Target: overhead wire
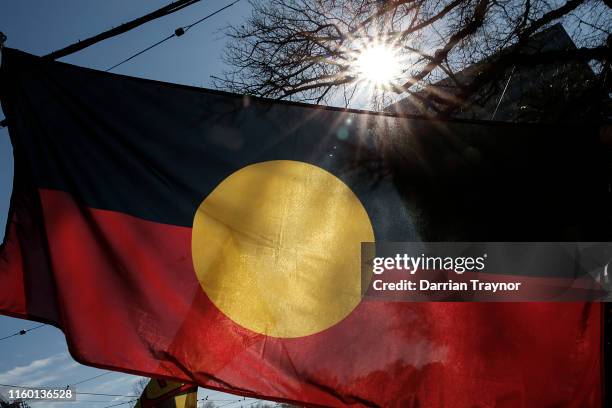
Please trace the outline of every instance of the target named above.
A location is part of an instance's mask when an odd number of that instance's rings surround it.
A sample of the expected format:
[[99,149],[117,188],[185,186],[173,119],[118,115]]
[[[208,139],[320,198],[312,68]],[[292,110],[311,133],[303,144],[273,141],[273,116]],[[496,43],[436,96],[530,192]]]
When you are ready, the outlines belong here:
[[117,397],[132,398],[138,398],[138,396],[130,395],[113,394],[103,393],[80,392],[76,392],[77,395],[86,395],[105,396]]
[[[212,399],[204,398],[198,399],[197,403],[202,406],[207,402],[224,402],[226,403],[220,405],[216,405],[216,408],[226,407],[234,404],[245,403],[246,401],[246,397],[240,397],[242,398],[234,399]],[[245,408],[255,404],[261,401],[257,400],[253,402],[245,404],[244,406]]]
[[513,65],[513,66],[507,81],[501,95],[500,96],[495,108],[491,116],[490,120],[493,120],[498,111],[499,108],[507,90],[511,80],[515,71],[516,65]]
[[73,386],[77,385],[93,380],[101,377],[106,375],[114,373],[114,372],[109,371],[86,379],[73,383],[69,384],[69,386]]
[[210,14],[186,26],[182,27],[186,33],[189,29],[190,29],[196,25],[197,25],[209,18],[221,12],[230,7],[231,7],[240,1],[241,0],[236,0],[231,3],[230,3]]
[[247,399],[245,398],[240,398],[242,399],[235,400],[231,402],[219,405],[217,408],[219,408],[234,404],[238,403],[239,402],[243,402]]
[[108,72],[117,67],[123,64],[152,49],[170,39],[176,36],[174,33],[170,35],[159,41],[144,49],[129,57],[125,59],[105,70],[105,72]]
[[42,324],[35,326],[28,329],[23,329],[18,331],[18,332],[8,335],[4,337],[0,338],[0,341],[8,339],[17,336],[21,336],[27,334],[27,333],[40,328],[46,326],[46,324]]
[[219,13],[231,7],[241,0],[234,0],[234,1],[217,10],[190,24],[178,28],[171,34],[165,37],[151,45],[123,60],[119,62],[105,70],[106,73],[121,65],[133,59],[158,46],[170,39],[174,37],[179,37],[183,35],[192,28],[197,25]]
[[110,400],[81,400],[77,401],[80,403],[106,403],[113,402],[116,400],[112,399],[113,400],[109,399]]
[[43,58],[54,60],[72,54],[88,47],[104,40],[111,38],[129,31],[146,23],[171,14],[197,3],[202,0],[178,0],[172,2],[161,8],[113,28],[105,31],[81,41],[80,40],[61,49],[47,54]]
[[[108,371],[73,383],[66,385],[66,387],[70,387],[91,381],[98,378],[115,373],[111,371]],[[28,332],[42,327],[47,324],[42,324],[37,326],[36,326],[26,330],[22,330],[6,337],[0,338],[0,340],[8,339],[14,336],[26,334]],[[37,388],[35,387],[26,387],[16,386],[22,388]],[[5,384],[0,384],[0,386],[10,386]]]
[[108,405],[102,408],[109,408],[118,406],[127,404],[130,403],[135,402],[139,399],[135,399],[133,400],[127,401],[111,405]]

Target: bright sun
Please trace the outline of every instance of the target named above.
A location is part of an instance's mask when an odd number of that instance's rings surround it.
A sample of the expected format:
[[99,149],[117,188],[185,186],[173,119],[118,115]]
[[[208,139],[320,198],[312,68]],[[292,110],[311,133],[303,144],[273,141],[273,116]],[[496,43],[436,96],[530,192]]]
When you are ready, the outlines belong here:
[[370,82],[378,86],[386,86],[391,84],[394,80],[400,76],[401,72],[401,66],[399,56],[396,50],[389,46],[382,44],[374,44],[365,47],[355,55],[354,68],[357,75],[362,79]]

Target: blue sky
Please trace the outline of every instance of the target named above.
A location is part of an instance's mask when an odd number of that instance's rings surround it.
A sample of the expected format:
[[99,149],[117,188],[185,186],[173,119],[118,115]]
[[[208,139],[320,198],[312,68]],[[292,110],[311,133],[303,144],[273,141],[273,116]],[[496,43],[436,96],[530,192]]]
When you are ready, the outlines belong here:
[[[171,0],[107,0],[103,1],[63,0],[20,0],[3,2],[0,11],[0,30],[8,36],[7,46],[38,55],[42,55],[130,20],[167,4]],[[180,38],[174,38],[145,54],[117,68],[113,72],[158,80],[205,87],[210,86],[210,75],[220,74],[223,69],[221,58],[224,40],[220,29],[228,24],[241,22],[250,12],[250,4],[243,0],[234,6],[199,25]],[[44,386],[68,385],[106,372],[78,364],[69,356],[63,334],[53,326],[45,326],[27,334],[0,341],[0,384]],[[228,4],[231,0],[208,0],[197,4],[80,52],[62,59],[62,61],[96,69],[105,69],[173,32],[175,28],[186,25]],[[7,130],[0,129],[0,230],[3,235],[12,185],[13,169],[12,151]],[[78,392],[133,395],[133,388],[139,377],[113,372],[76,386]],[[33,403],[31,407],[76,408],[100,408],[130,400],[131,398],[80,395],[78,403]],[[36,326],[35,322],[0,316],[0,338],[18,331]],[[230,403],[236,396],[200,390],[200,397],[207,395],[230,408],[238,407],[246,403]]]

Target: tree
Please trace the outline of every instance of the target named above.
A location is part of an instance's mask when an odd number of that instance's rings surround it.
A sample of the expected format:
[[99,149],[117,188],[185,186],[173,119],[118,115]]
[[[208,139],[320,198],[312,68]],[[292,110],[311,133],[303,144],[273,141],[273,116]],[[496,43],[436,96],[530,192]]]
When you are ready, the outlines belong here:
[[[148,384],[150,380],[151,379],[143,377],[141,378],[140,378],[134,383],[132,387],[132,391],[133,395],[140,397],[144,391]],[[130,406],[134,406],[138,403],[136,399]]]
[[144,378],[144,377],[139,379],[133,384],[132,389],[133,394],[139,396],[143,393],[150,380],[149,378]]
[[[224,57],[231,69],[215,79],[215,86],[237,92],[273,98],[325,103],[342,101],[347,107],[366,86],[359,70],[359,61],[365,50],[381,46],[391,49],[402,65],[392,81],[376,84],[372,93],[379,108],[389,103],[385,96],[405,93],[425,104],[434,114],[449,115],[467,103],[473,103],[475,94],[486,95],[481,91],[483,86],[505,80],[511,67],[567,63],[589,63],[602,75],[610,60],[610,33],[612,29],[612,2],[608,0],[389,0],[252,0],[253,13],[244,24],[228,27],[229,40]],[[553,50],[528,50],[526,46],[536,34],[556,23],[563,23],[577,46],[571,49]],[[459,90],[450,95],[439,92],[423,92],[445,77]],[[467,79],[457,75],[461,70],[476,63],[479,71]]]

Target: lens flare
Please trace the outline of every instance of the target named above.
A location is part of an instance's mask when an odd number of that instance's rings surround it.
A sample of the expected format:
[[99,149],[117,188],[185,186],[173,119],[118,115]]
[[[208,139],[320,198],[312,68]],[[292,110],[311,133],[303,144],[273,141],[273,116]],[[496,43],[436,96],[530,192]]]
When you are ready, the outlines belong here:
[[354,70],[357,76],[361,79],[372,83],[377,86],[387,86],[392,84],[401,74],[401,68],[400,59],[397,51],[392,47],[385,44],[374,44],[365,46],[356,53],[354,61]]

